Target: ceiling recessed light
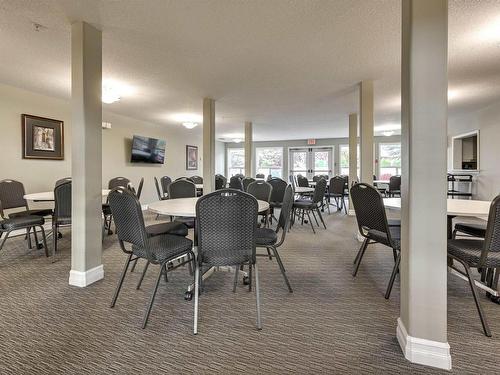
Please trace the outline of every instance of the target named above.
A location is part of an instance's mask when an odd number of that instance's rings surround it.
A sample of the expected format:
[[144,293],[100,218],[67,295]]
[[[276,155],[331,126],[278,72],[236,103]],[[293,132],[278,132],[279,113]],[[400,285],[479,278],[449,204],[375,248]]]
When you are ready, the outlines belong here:
[[374,127],[374,130],[378,132],[385,132],[399,130],[401,129],[401,125],[396,123],[388,123],[386,124],[385,124],[377,126]]
[[498,17],[491,22],[483,27],[477,34],[477,38],[481,41],[498,43],[500,40],[500,17]]
[[119,81],[109,79],[103,80],[102,87],[102,103],[110,104],[121,100],[122,96],[127,96],[134,92],[132,88],[125,84]]
[[392,136],[394,133],[394,131],[385,131],[382,133],[383,135],[389,137],[387,136]]
[[192,129],[196,127],[197,125],[198,127],[198,123],[192,122],[183,122],[182,124],[185,128],[190,129]]
[[234,138],[233,141],[235,143],[241,143],[242,141],[242,139],[240,138]]

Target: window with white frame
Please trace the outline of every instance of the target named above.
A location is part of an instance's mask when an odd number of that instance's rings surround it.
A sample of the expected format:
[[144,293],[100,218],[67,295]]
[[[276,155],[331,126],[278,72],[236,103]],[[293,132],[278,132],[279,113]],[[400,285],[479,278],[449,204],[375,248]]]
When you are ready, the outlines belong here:
[[401,174],[401,143],[379,143],[379,156],[378,160],[379,172],[378,180],[389,180],[391,176],[397,175]]
[[228,175],[229,177],[233,176],[237,174],[241,174],[245,175],[245,155],[244,148],[227,148],[227,157]]
[[256,148],[256,174],[264,174],[267,178],[268,174],[274,177],[282,178],[283,162],[283,147],[268,147],[264,148]]
[[[349,175],[349,145],[341,145],[339,146],[340,156],[340,160],[339,164],[340,168],[340,175]],[[359,178],[360,172],[360,162],[359,158],[360,156],[359,143],[357,146],[357,175]]]

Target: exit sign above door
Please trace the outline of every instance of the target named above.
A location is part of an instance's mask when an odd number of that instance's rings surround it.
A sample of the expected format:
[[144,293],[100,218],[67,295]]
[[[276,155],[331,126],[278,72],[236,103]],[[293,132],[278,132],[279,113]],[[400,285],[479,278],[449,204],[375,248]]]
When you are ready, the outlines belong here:
[[316,144],[316,140],[314,139],[308,139],[307,142],[308,145],[314,145]]

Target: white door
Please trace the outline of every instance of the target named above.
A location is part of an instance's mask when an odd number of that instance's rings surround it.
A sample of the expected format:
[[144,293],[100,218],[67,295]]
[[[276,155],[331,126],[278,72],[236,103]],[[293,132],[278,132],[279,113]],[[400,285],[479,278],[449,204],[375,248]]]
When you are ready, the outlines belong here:
[[299,174],[305,176],[309,179],[316,175],[332,175],[333,161],[332,147],[320,147],[316,148],[298,148],[290,149],[289,153],[290,157],[289,163],[290,167],[290,174],[295,176]]

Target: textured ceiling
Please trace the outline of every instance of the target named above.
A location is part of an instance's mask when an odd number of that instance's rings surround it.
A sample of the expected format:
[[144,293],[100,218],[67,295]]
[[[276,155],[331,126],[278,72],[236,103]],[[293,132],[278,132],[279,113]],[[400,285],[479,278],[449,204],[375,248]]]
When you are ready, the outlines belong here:
[[[243,121],[254,121],[254,140],[317,138],[347,136],[347,115],[358,107],[357,81],[373,78],[375,85],[375,126],[399,121],[400,51],[400,0],[328,0],[324,1],[282,0],[229,1],[155,0],[0,0],[0,82],[60,97],[70,97],[70,23],[76,20],[83,20],[103,29],[103,76],[130,87],[120,102],[104,106],[106,110],[167,126],[179,126],[179,113],[201,114],[202,97],[210,96],[216,99],[217,137],[235,137],[243,132]],[[449,79],[454,95],[450,103],[450,115],[481,107],[500,99],[500,34],[496,40],[483,32],[500,19],[500,1],[451,1],[449,7]],[[33,22],[44,25],[39,32],[34,31]]]

